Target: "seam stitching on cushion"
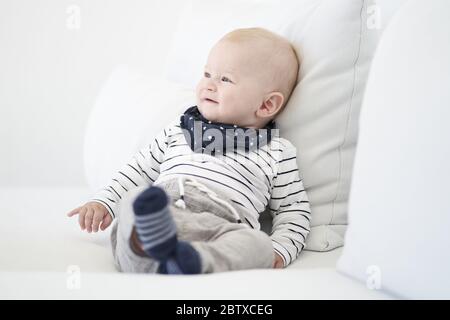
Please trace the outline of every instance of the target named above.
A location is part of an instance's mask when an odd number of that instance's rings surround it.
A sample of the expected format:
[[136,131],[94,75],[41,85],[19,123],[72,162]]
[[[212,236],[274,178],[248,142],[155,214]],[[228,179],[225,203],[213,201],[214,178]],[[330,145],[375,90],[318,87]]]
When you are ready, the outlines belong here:
[[362,39],[363,27],[363,11],[365,7],[366,0],[362,0],[362,5],[360,11],[360,28],[358,49],[356,57],[353,66],[353,83],[347,118],[345,130],[343,140],[341,144],[338,149],[339,162],[338,185],[337,185],[335,198],[333,199],[332,206],[332,212],[329,224],[331,224],[333,221],[335,213],[335,206],[338,195],[341,188],[342,183],[341,181],[343,168],[342,153],[342,149],[346,142],[347,137],[349,128],[350,119],[351,111],[353,106],[353,102],[355,94],[356,78],[357,72],[356,72],[361,52]]

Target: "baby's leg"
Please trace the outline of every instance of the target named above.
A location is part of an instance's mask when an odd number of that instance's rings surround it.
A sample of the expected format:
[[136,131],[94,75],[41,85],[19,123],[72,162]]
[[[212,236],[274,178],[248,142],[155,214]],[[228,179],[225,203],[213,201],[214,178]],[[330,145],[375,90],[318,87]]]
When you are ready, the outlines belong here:
[[[173,206],[158,208],[165,214],[155,215],[155,206],[145,198],[150,195],[144,191],[155,189],[146,187],[139,187],[128,192],[122,200],[119,214],[111,235],[113,251],[116,265],[120,271],[136,273],[177,272],[188,273],[206,273],[257,268],[268,268],[272,267],[274,253],[270,238],[263,232],[251,229],[241,224],[232,223],[209,212],[193,213]],[[137,230],[141,229],[143,236],[147,233],[151,235],[155,234],[163,225],[166,230],[156,242],[149,239],[140,240]],[[138,223],[135,218],[135,210],[144,218]],[[137,197],[141,199],[141,205],[136,204]],[[166,262],[170,260],[168,271],[166,264],[158,261]],[[173,233],[175,219],[177,232]],[[180,264],[185,268],[184,272],[180,268]],[[162,221],[158,221],[159,217],[163,217]],[[159,227],[151,230],[147,228]],[[153,259],[155,255],[160,259]]]
[[128,191],[122,199],[120,205],[119,213],[112,230],[111,237],[112,249],[116,267],[120,272],[135,273],[156,273],[159,266],[159,263],[155,260],[138,254],[131,248],[130,243],[131,234],[134,223],[134,214],[132,205],[137,196],[147,189],[147,187],[141,187]]
[[178,274],[196,274],[201,272],[200,258],[197,252],[189,243],[178,240],[176,227],[169,204],[169,199],[165,191],[158,187],[154,186],[149,188],[140,194],[133,203],[133,207],[135,215],[135,223],[137,238],[132,235],[132,246],[137,247],[141,246],[142,250],[149,256],[159,261],[161,266],[157,271],[161,273]]
[[180,230],[179,238],[189,241],[199,254],[201,259],[202,268],[201,273],[208,273],[238,270],[264,268],[272,268],[274,259],[274,252],[272,243],[270,237],[262,231],[252,229],[242,224],[232,223],[209,212],[203,212],[196,214],[192,214],[189,219],[184,221],[184,226]]

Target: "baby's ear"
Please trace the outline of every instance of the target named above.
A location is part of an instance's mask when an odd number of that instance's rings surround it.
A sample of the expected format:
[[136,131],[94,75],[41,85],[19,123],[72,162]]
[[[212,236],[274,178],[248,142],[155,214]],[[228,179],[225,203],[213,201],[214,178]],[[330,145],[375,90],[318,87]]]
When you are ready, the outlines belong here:
[[280,92],[270,92],[266,97],[257,112],[258,116],[263,117],[271,117],[277,114],[279,110],[280,110],[282,106],[284,101],[284,97],[282,93]]

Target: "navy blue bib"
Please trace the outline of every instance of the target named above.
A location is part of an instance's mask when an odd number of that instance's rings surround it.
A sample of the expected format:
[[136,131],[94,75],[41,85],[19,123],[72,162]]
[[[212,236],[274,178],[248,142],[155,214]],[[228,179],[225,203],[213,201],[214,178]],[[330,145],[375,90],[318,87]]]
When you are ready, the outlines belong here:
[[194,152],[211,154],[212,155],[240,150],[247,152],[257,149],[269,143],[278,132],[275,121],[271,121],[263,128],[259,129],[240,127],[236,125],[210,121],[203,117],[196,106],[187,109],[180,118],[180,125],[188,144]]

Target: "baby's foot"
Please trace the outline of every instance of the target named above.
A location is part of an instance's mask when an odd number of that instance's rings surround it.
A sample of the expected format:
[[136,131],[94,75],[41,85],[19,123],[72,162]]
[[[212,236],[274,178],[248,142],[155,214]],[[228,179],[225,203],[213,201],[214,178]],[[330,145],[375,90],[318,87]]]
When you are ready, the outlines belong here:
[[143,257],[148,257],[148,255],[143,249],[137,234],[136,232],[136,228],[133,226],[129,241],[129,245],[132,251],[136,254]]
[[133,203],[133,207],[135,215],[135,223],[137,235],[140,241],[142,249],[151,257],[159,261],[161,264],[159,271],[160,273],[181,274],[196,274],[201,272],[201,267],[200,258],[197,252],[188,242],[178,241],[176,231],[176,227],[169,209],[168,202],[168,198],[164,190],[156,186],[152,186],[139,195]]

